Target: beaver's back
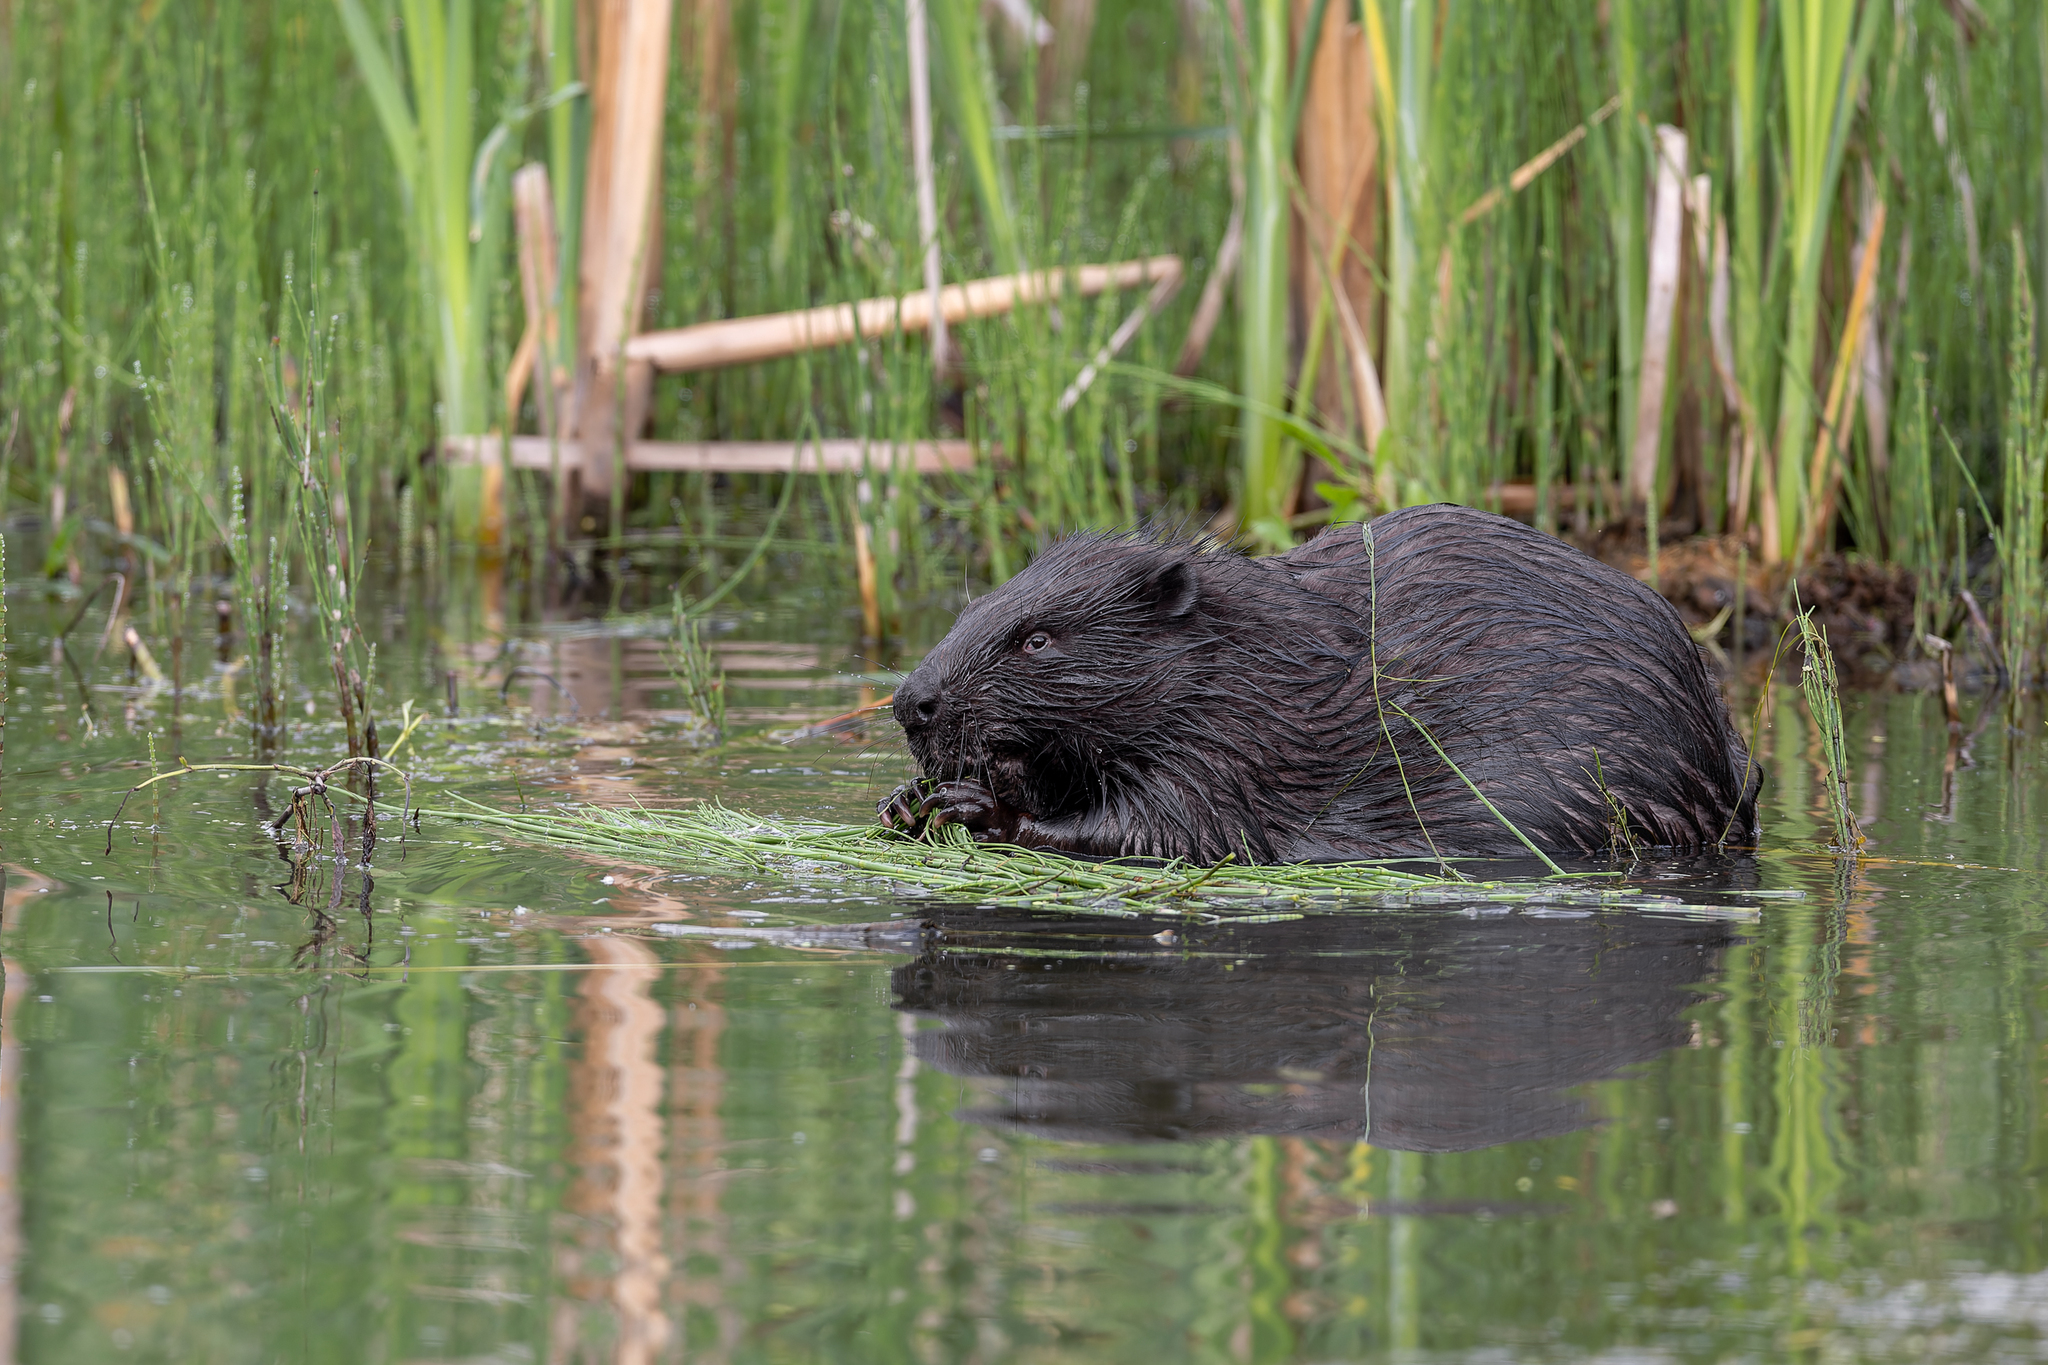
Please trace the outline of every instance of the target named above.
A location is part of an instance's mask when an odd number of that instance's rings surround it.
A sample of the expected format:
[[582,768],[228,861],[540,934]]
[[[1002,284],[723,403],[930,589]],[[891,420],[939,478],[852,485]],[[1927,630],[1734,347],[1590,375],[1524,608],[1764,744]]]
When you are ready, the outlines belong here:
[[[1339,526],[1267,564],[1322,597],[1343,603],[1369,626],[1380,684],[1375,713],[1411,716],[1520,831],[1547,849],[1596,851],[1611,838],[1608,795],[1620,804],[1637,839],[1652,844],[1701,846],[1752,835],[1755,776],[1700,651],[1669,604],[1634,578],[1512,520],[1449,504],[1395,511],[1364,528]],[[1397,726],[1396,744],[1418,810],[1389,810],[1386,790],[1347,797],[1320,820],[1302,851],[1387,840],[1404,824],[1412,840],[1416,813],[1440,847],[1511,852],[1520,847],[1421,740]]]

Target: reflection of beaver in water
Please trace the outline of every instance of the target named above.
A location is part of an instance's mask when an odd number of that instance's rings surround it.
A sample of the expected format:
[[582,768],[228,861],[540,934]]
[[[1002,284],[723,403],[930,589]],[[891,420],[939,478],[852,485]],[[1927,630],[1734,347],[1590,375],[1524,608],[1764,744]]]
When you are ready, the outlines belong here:
[[1201,927],[1181,923],[1171,946],[1153,940],[1161,921],[1062,921],[977,910],[927,915],[924,954],[893,972],[899,1008],[944,1022],[914,1035],[918,1057],[945,1072],[992,1081],[964,1118],[1058,1140],[1112,1143],[1230,1137],[1251,1133],[1356,1141],[1410,1151],[1459,1151],[1570,1132],[1596,1117],[1578,1087],[1611,1077],[1685,1042],[1691,1029],[1684,1015],[1736,936],[1730,925],[1620,912],[1536,916],[1479,904],[1462,914],[1446,910],[1313,915],[1292,923]]
[[904,787],[882,804],[883,820],[904,830],[960,822],[977,838],[1091,854],[1283,861],[1402,855],[1522,853],[1522,845],[1466,783],[1545,851],[1594,853],[1610,846],[1619,807],[1638,843],[1695,848],[1753,837],[1756,781],[1701,654],[1670,605],[1636,580],[1520,523],[1466,508],[1436,504],[1329,531],[1286,554],[1258,560],[1193,542],[1136,535],[1075,537],[1056,543],[1009,583],[975,602],[896,692],[893,711],[929,781]]

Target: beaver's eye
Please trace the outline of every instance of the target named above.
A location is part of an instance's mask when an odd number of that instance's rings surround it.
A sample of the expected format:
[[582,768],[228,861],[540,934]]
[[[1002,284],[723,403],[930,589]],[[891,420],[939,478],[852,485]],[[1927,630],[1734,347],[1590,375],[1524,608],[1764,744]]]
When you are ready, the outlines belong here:
[[1050,643],[1047,635],[1042,632],[1037,632],[1027,638],[1022,647],[1025,653],[1036,653],[1046,648]]

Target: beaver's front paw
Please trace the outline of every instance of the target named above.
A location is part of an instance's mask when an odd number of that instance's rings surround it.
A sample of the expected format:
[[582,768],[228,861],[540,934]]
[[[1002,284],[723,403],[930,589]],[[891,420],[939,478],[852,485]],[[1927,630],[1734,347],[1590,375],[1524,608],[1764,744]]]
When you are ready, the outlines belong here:
[[943,782],[921,779],[900,787],[877,807],[881,823],[906,834],[923,835],[950,824],[961,824],[978,841],[1002,842],[1011,839],[1018,816],[982,784],[973,780]]

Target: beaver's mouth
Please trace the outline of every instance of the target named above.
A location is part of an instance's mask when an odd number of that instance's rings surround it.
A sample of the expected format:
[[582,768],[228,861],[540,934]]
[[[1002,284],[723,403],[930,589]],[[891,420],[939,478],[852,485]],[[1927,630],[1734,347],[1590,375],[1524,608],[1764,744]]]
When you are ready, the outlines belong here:
[[1048,740],[1022,750],[1001,750],[988,755],[983,765],[982,782],[1005,804],[1040,818],[1054,818],[1077,813],[1089,806],[1101,784],[1082,756],[1055,740]]
[[1048,814],[1036,789],[1031,766],[1022,754],[1001,753],[988,756],[979,775],[985,786],[1001,801],[1014,809],[1036,816]]
[[1048,782],[1043,746],[990,745],[967,742],[967,737],[955,733],[943,737],[929,734],[913,737],[910,746],[925,777],[939,781],[972,781],[980,783],[1007,806],[1036,817],[1055,813],[1047,788],[1064,788],[1064,781]]
[[978,781],[1009,808],[1040,818],[1054,818],[1087,808],[1103,784],[1086,751],[1054,734],[1009,732],[991,735],[977,728],[940,724],[906,736],[925,776],[936,781]]
[[905,727],[906,742],[925,776],[937,780],[981,780],[988,765],[986,755],[974,741],[974,736],[962,727],[943,723],[912,728]]

